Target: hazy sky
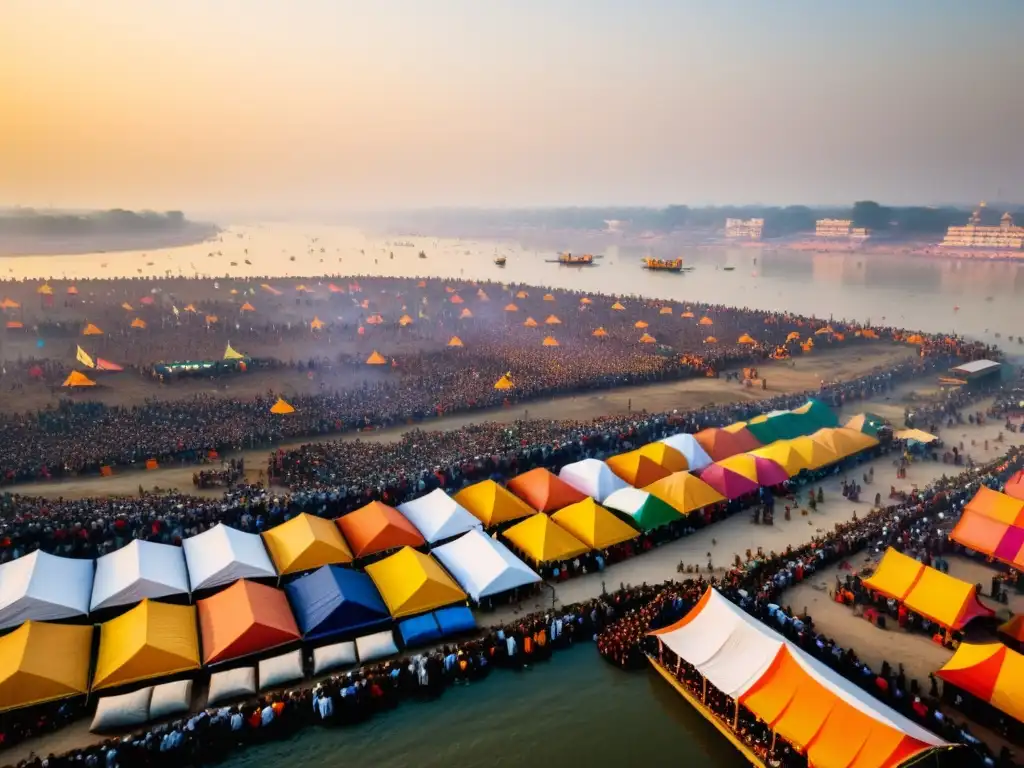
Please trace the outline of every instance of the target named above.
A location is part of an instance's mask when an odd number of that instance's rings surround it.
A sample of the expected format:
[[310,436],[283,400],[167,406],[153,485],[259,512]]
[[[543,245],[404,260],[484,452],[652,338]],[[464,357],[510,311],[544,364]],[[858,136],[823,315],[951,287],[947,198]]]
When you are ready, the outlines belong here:
[[444,205],[487,206],[706,203],[846,203],[862,197],[897,203],[1024,199],[1024,0],[112,0],[1,0],[0,5],[0,205],[182,208],[188,211],[299,210]]

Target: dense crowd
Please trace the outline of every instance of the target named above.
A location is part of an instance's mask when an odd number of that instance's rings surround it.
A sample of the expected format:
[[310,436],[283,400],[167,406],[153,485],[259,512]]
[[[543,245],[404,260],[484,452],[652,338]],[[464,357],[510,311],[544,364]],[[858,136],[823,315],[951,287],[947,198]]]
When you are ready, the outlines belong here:
[[[753,616],[775,629],[800,648],[903,714],[951,742],[966,745],[980,765],[1014,765],[1008,750],[996,756],[963,724],[957,724],[942,711],[941,702],[964,704],[968,698],[948,686],[940,693],[934,676],[926,693],[919,681],[907,678],[901,666],[884,663],[881,670],[873,670],[857,656],[855,650],[816,632],[812,616],[796,614],[782,603],[787,588],[806,579],[817,570],[843,562],[852,555],[869,548],[881,552],[888,546],[910,549],[941,560],[948,546],[948,530],[957,513],[982,484],[997,487],[1024,465],[1024,451],[1014,446],[1007,455],[985,466],[967,470],[914,491],[903,503],[875,510],[863,518],[836,525],[835,530],[785,552],[753,553],[713,586]],[[691,581],[667,584],[644,605],[633,609],[598,635],[598,649],[607,660],[627,668],[642,665],[645,653],[659,657],[699,698],[702,689],[696,672],[676,657],[666,657],[664,648],[647,632],[673,623],[694,606],[705,585]],[[972,719],[989,727],[1012,742],[1020,743],[1024,736],[1021,724],[978,701],[968,704]],[[754,749],[766,755],[771,736],[746,714],[741,720],[743,732],[736,734]],[[709,707],[731,728],[735,703],[716,691]],[[804,765],[794,749],[776,744],[782,751],[771,756],[780,765]]]

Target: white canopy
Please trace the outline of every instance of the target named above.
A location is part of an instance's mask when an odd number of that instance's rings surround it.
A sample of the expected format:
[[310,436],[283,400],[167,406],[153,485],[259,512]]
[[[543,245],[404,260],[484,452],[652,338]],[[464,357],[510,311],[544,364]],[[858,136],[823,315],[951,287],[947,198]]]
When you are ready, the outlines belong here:
[[472,529],[482,527],[482,522],[459,504],[441,489],[435,489],[430,493],[397,506],[398,511],[410,521],[430,544],[456,536]]
[[277,574],[264,545],[262,538],[257,534],[243,532],[221,523],[198,535],[184,539],[182,548],[187,565],[188,574],[193,592],[234,582],[241,579],[274,578]]
[[659,441],[680,452],[686,458],[689,470],[694,471],[701,470],[714,462],[692,434],[681,433],[664,438]]
[[632,516],[646,503],[651,494],[645,491],[631,487],[627,487],[608,495],[602,503],[604,507]]
[[16,626],[28,620],[58,620],[88,614],[93,583],[94,560],[61,558],[40,551],[36,551],[0,566],[0,629]]
[[156,598],[189,593],[189,581],[182,549],[175,546],[134,539],[130,544],[99,558],[96,562],[96,571],[92,592],[91,611],[136,603],[148,598]]
[[796,662],[821,685],[846,703],[873,719],[894,728],[919,741],[935,746],[942,746],[946,742],[883,704],[868,693],[808,655],[774,631],[756,620],[715,590],[711,590],[677,626],[655,632],[664,644],[698,670],[714,686],[732,698],[740,698],[761,679],[784,647]]
[[600,503],[613,492],[631,486],[619,477],[602,461],[591,458],[565,465],[559,472],[559,477],[574,488],[584,494],[591,497]]
[[477,528],[454,540],[431,551],[468,594],[475,600],[507,591],[527,584],[539,582],[542,578],[520,560],[503,544],[488,536]]

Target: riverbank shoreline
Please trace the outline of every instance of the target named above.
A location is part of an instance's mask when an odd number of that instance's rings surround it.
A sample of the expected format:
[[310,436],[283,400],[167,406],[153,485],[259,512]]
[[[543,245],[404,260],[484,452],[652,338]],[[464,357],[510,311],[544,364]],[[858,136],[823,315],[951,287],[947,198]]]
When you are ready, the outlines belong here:
[[182,229],[168,232],[145,232],[116,235],[106,234],[96,237],[84,237],[60,238],[7,236],[0,243],[0,258],[26,258],[44,256],[70,256],[137,251],[153,251],[195,245],[212,240],[224,230],[214,223],[189,222]]

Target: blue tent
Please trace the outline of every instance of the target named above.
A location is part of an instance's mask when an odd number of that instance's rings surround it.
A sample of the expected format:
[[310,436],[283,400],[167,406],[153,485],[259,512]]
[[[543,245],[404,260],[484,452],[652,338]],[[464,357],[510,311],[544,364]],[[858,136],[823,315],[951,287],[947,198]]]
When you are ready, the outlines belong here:
[[441,632],[433,614],[425,614],[420,616],[403,620],[398,625],[399,632],[402,638],[403,645],[407,647],[429,643],[441,637]]
[[286,585],[286,592],[301,632],[307,640],[358,631],[385,625],[390,621],[390,615],[371,578],[364,573],[331,565],[327,565]]
[[434,616],[440,629],[442,636],[448,636],[473,630],[477,627],[472,611],[467,606],[457,606],[434,611]]

